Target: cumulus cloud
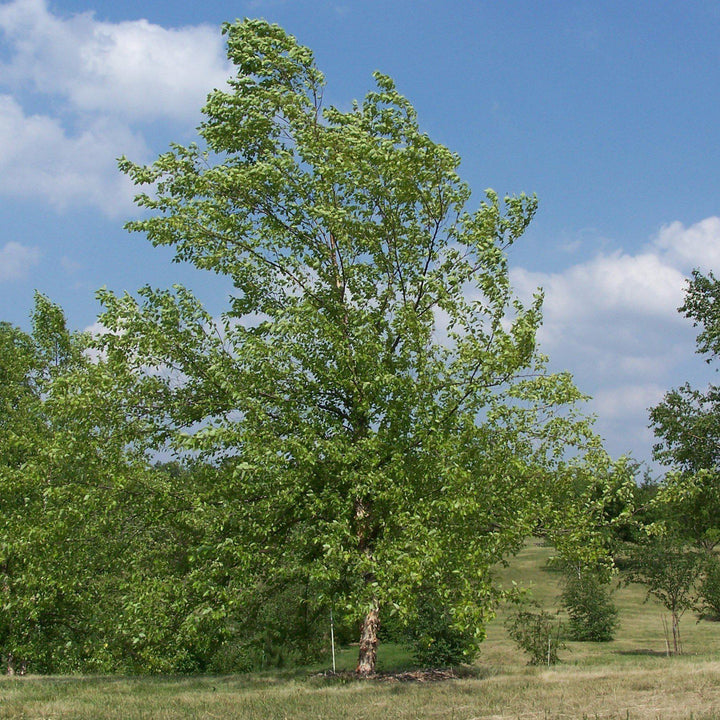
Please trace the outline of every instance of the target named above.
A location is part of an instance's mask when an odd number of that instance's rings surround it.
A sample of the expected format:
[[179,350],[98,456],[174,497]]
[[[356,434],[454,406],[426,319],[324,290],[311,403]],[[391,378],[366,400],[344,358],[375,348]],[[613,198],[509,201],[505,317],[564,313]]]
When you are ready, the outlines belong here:
[[682,290],[685,277],[678,269],[669,265],[658,255],[650,253],[631,255],[618,252],[610,255],[601,254],[587,262],[574,265],[560,273],[539,273],[519,269],[513,272],[513,282],[523,296],[529,296],[536,287],[543,286],[546,295],[545,306],[546,324],[545,341],[554,342],[566,334],[567,327],[578,321],[601,317],[609,318],[630,313],[636,316],[669,318],[673,316],[682,299]]
[[107,118],[96,118],[77,134],[69,133],[57,119],[41,115],[26,115],[15,99],[8,95],[0,95],[0,193],[15,197],[31,197],[43,199],[60,210],[72,204],[85,204],[97,206],[113,217],[130,209],[134,191],[131,183],[117,171],[116,158],[121,148],[137,158],[147,155],[147,148],[142,138],[128,128]]
[[720,266],[720,218],[712,217],[686,228],[679,221],[663,227],[655,238],[637,255],[618,252],[609,254],[601,253],[587,261],[573,265],[558,273],[533,272],[519,267],[512,272],[512,280],[519,294],[527,299],[538,286],[545,290],[545,321],[541,337],[543,344],[552,349],[570,343],[619,350],[618,343],[626,350],[618,355],[618,363],[629,369],[648,369],[634,351],[638,344],[646,344],[653,330],[660,332],[665,349],[679,328],[688,325],[676,310],[682,304],[688,272],[694,267],[707,268]]
[[93,13],[83,13],[64,19],[52,14],[45,0],[15,0],[0,7],[0,27],[12,52],[11,60],[0,68],[5,83],[30,86],[39,93],[60,96],[74,110],[110,114],[132,120],[178,119],[193,120],[209,91],[224,84],[229,72],[224,55],[223,42],[218,29],[206,25],[169,29],[142,20],[113,23],[96,21]]
[[681,222],[674,222],[662,228],[653,244],[657,251],[663,255],[666,261],[674,263],[686,270],[698,267],[704,271],[720,267],[720,217],[709,217],[687,228]]
[[652,430],[648,425],[648,409],[659,402],[668,388],[653,384],[645,385],[639,384],[600,388],[592,400],[592,409],[598,416],[597,429],[606,441],[606,446],[610,453],[615,456],[635,454],[636,459],[650,461],[651,450],[655,440]]
[[0,281],[5,281],[19,279],[25,277],[31,268],[39,262],[41,254],[37,248],[25,246],[17,242],[12,241],[6,243],[0,250]]
[[626,419],[629,414],[635,416],[644,416],[648,407],[656,404],[660,401],[667,389],[651,382],[650,384],[624,385],[600,390],[594,398],[595,406],[600,416],[608,420],[618,420]]
[[[0,194],[42,199],[59,209],[72,205],[91,205],[114,217],[129,210],[134,192],[127,180],[119,175],[115,159],[122,154],[139,161],[149,160],[147,124],[159,120],[179,126],[173,132],[193,129],[208,92],[223,85],[230,72],[218,27],[201,26],[167,29],[143,20],[115,23],[97,21],[93,13],[83,13],[64,18],[50,12],[46,0],[13,0],[0,5],[0,40],[6,49],[7,61],[0,65],[0,131]],[[27,108],[46,107],[45,114],[29,112]]]
[[667,225],[637,254],[619,252],[598,254],[593,258],[570,266],[561,272],[545,273],[518,268],[512,272],[512,281],[521,297],[529,298],[538,286],[545,290],[544,323],[539,336],[542,350],[548,353],[555,366],[569,369],[575,374],[581,388],[593,396],[592,409],[599,417],[599,427],[612,449],[623,452],[630,436],[650,449],[647,408],[656,404],[668,389],[688,379],[685,375],[694,356],[694,332],[690,323],[676,311],[683,302],[686,280],[691,269],[697,267],[705,271],[720,267],[720,217],[710,217],[687,227],[678,221]]

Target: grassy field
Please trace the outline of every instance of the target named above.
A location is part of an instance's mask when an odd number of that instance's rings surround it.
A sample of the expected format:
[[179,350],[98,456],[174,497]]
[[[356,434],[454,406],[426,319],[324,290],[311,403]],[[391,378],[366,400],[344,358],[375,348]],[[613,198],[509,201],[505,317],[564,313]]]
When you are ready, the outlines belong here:
[[[0,679],[0,718],[155,719],[195,718],[200,719],[340,718],[377,720],[401,718],[430,718],[460,720],[500,718],[546,719],[575,718],[696,718],[720,718],[720,623],[700,621],[689,613],[682,621],[685,656],[667,657],[659,605],[644,601],[644,590],[639,586],[620,588],[615,597],[620,610],[621,627],[612,643],[569,643],[560,655],[562,663],[552,668],[527,667],[525,657],[507,637],[500,617],[491,624],[478,662],[458,679],[432,682],[404,681],[391,677],[361,683],[345,677],[330,678],[320,674],[324,667],[292,672],[259,673],[249,676],[186,678],[51,678],[29,677]],[[533,595],[548,609],[556,608],[560,576],[544,567],[551,550],[534,541],[503,574],[503,581],[516,580],[534,588]],[[379,655],[380,670],[399,671],[408,668],[409,657],[397,646],[384,646]],[[340,654],[340,668],[352,668],[357,651],[349,647]]]

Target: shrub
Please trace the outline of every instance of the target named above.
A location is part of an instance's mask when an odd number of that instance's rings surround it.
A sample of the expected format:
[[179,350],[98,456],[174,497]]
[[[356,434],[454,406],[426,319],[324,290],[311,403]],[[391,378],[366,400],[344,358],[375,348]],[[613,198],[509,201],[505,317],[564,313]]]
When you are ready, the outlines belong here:
[[530,656],[529,664],[534,665],[546,664],[551,666],[559,661],[558,650],[565,645],[561,642],[562,623],[554,616],[540,609],[534,610],[525,608],[517,611],[510,615],[504,624],[510,636],[522,650]]
[[700,605],[700,609],[703,614],[717,620],[720,620],[720,562],[716,557],[711,557],[707,562],[705,571],[705,575],[699,587]]
[[407,635],[414,660],[423,667],[448,667],[472,661],[476,655],[478,650],[475,634],[471,628],[458,628],[448,608],[435,593],[424,593],[418,598],[413,620],[408,624]]
[[573,640],[580,641],[604,642],[612,640],[618,623],[618,611],[611,597],[611,592],[607,583],[603,583],[597,575],[591,572],[578,573],[570,571],[566,573],[565,585],[561,597],[561,601],[569,616],[568,637]]

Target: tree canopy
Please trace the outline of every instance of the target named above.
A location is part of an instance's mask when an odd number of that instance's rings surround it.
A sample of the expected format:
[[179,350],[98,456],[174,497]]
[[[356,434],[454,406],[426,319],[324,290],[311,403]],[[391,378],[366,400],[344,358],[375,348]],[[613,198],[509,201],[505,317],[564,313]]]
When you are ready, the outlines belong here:
[[199,530],[205,518],[188,500],[189,495],[197,502],[190,483],[172,487],[167,473],[152,469],[132,444],[146,432],[130,421],[116,397],[117,385],[107,363],[89,353],[89,336],[68,331],[62,310],[43,295],[37,295],[30,333],[5,323],[0,324],[0,573],[0,650],[11,672],[15,664],[27,663],[32,672],[119,671],[195,671],[206,666],[199,630],[202,602],[194,588],[186,556],[212,534],[212,528]]
[[523,233],[537,209],[534,196],[499,197],[491,190],[475,210],[468,210],[471,192],[456,173],[461,159],[421,131],[415,110],[387,76],[375,73],[375,88],[347,111],[323,106],[324,80],[310,51],[276,25],[248,20],[223,26],[236,75],[208,97],[198,144],[176,145],[147,167],[122,159],[121,168],[137,185],[150,187],[136,199],[147,214],[127,227],[175,250],[175,259],[230,278],[234,289],[225,313],[213,318],[187,288],[142,289],[137,297],[102,291],[104,335],[99,340],[123,392],[125,413],[153,421],[154,439],[232,469],[217,490],[234,531],[213,557],[245,582],[301,574],[316,594],[361,621],[358,673],[373,673],[380,612],[410,616],[415,598],[430,589],[457,626],[481,629],[493,608],[492,567],[540,525],[583,524],[582,515],[552,502],[575,485],[586,461],[607,462],[593,433],[574,405],[582,398],[568,374],[548,374],[535,345],[543,295],[526,304],[513,295],[506,251]]

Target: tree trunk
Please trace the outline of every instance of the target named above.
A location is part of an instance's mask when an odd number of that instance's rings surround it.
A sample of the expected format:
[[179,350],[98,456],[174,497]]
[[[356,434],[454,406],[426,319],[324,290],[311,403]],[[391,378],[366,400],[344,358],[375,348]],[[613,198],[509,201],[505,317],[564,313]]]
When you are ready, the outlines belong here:
[[679,618],[676,613],[672,612],[672,628],[673,636],[674,654],[677,655],[682,654],[682,644],[680,636],[679,623]]
[[[356,669],[356,674],[361,677],[369,677],[374,675],[375,671],[378,642],[379,614],[379,605],[377,597],[373,597],[370,608],[362,622],[360,635],[358,663]],[[359,552],[367,557],[370,565],[372,565],[372,545],[374,538],[372,522],[372,501],[362,498],[357,498],[355,502],[355,518]],[[375,579],[373,573],[370,571],[365,573],[364,580],[366,587],[370,586]]]
[[357,675],[363,677],[369,677],[375,674],[375,670],[378,644],[379,612],[377,601],[373,599],[373,605],[365,617],[361,627],[358,664],[356,670]]

